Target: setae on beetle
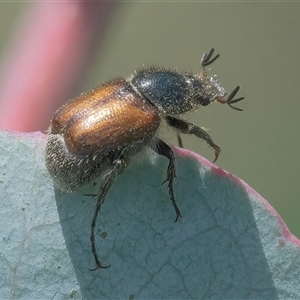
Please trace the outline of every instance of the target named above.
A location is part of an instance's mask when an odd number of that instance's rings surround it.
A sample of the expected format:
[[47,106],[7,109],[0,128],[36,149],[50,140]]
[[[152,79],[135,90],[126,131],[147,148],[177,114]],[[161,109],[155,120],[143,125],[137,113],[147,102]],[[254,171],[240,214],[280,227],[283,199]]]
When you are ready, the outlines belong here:
[[180,210],[175,199],[173,190],[176,173],[174,151],[161,139],[156,134],[163,120],[178,133],[179,144],[182,144],[179,134],[192,134],[206,141],[215,153],[215,162],[221,150],[203,129],[193,124],[182,120],[179,116],[189,111],[196,109],[199,105],[206,106],[214,101],[229,105],[233,109],[242,110],[232,105],[245,97],[233,99],[241,87],[237,86],[225,100],[226,91],[220,84],[216,75],[209,77],[205,68],[217,59],[220,55],[212,56],[215,49],[211,49],[208,53],[204,53],[201,60],[202,71],[198,74],[181,73],[171,70],[159,68],[144,68],[137,71],[130,78],[115,78],[68,102],[55,112],[47,134],[46,151],[45,155],[46,165],[56,185],[61,191],[72,192],[97,177],[101,177],[101,185],[96,197],[96,206],[91,225],[91,234],[90,238],[92,250],[96,265],[96,269],[110,267],[102,265],[98,257],[95,245],[95,226],[97,216],[108,192],[118,174],[122,172],[129,162],[131,156],[139,152],[145,147],[149,147],[158,154],[166,157],[169,161],[167,172],[167,179],[170,198],[176,213],[176,222],[181,215]]

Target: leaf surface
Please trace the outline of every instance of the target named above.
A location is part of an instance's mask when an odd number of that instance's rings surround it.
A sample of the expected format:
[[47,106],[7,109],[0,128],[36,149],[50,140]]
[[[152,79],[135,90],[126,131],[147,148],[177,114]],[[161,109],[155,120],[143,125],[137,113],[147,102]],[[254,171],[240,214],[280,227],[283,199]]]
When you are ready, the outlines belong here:
[[177,161],[177,176],[175,180],[175,195],[183,217],[175,223],[175,212],[170,201],[166,184],[160,185],[165,179],[168,162],[164,157],[143,154],[136,158],[118,178],[110,191],[97,220],[96,233],[96,246],[103,265],[111,264],[110,268],[93,272],[89,271],[94,265],[89,238],[91,219],[94,211],[95,199],[87,194],[97,193],[99,185],[98,179],[73,194],[62,193],[54,188],[44,162],[45,135],[40,133],[24,134],[12,132],[0,132],[0,190],[1,194],[0,211],[0,294],[6,299],[83,299],[151,299],[296,299],[300,299],[300,241],[291,234],[278,214],[263,198],[243,181],[212,164],[200,156],[189,151],[175,148]]

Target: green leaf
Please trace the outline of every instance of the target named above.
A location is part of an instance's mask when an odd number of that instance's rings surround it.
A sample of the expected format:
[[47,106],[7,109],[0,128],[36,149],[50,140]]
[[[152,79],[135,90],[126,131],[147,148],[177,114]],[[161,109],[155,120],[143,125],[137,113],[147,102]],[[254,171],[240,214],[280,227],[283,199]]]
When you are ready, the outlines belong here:
[[111,264],[110,268],[92,272],[88,269],[95,267],[90,244],[90,226],[95,204],[93,197],[84,195],[98,193],[99,179],[73,194],[62,193],[55,189],[44,163],[45,136],[41,133],[25,134],[2,132],[0,136],[0,190],[1,194],[0,223],[1,252],[0,259],[0,293],[2,299],[150,299],[300,299],[300,241],[290,233],[277,213],[265,200],[241,180],[212,164],[200,156],[186,150],[175,148],[177,159],[177,175],[175,183],[175,195],[183,217],[175,223],[175,212],[170,201],[166,184],[160,185],[165,179],[168,162],[164,157],[143,153],[133,160],[127,169],[120,175],[110,191],[98,217],[96,229],[96,246],[103,265]]

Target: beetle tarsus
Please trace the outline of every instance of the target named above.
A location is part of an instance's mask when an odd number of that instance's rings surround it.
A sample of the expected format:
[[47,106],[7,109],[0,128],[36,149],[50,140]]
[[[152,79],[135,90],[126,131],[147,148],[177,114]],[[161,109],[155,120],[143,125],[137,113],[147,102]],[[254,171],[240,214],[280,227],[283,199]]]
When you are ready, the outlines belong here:
[[112,265],[104,266],[102,265],[99,260],[97,256],[95,258],[96,263],[96,267],[93,269],[88,269],[91,271],[95,271],[99,269],[106,269],[110,267]]

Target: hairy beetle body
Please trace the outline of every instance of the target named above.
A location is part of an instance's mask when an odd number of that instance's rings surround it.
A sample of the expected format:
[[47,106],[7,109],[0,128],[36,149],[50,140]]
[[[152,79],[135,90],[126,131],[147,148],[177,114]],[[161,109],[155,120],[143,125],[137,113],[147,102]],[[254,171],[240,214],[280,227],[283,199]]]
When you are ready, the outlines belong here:
[[116,78],[68,102],[56,112],[51,122],[47,137],[45,160],[48,169],[53,178],[55,184],[60,190],[70,192],[98,177],[102,178],[100,189],[96,196],[97,202],[91,226],[91,239],[92,251],[96,264],[96,269],[105,268],[99,261],[95,245],[95,227],[96,219],[102,204],[117,175],[124,169],[129,162],[131,156],[139,152],[145,147],[149,147],[158,154],[166,157],[169,161],[167,172],[167,179],[170,197],[176,213],[176,221],[181,215],[180,211],[175,200],[173,188],[176,175],[175,156],[173,150],[156,134],[163,120],[179,134],[192,134],[206,141],[208,145],[215,150],[215,161],[220,153],[220,148],[214,144],[209,135],[200,127],[180,119],[180,115],[201,105],[205,106],[214,101],[227,104],[234,109],[241,110],[231,105],[245,98],[233,99],[240,87],[238,87],[224,100],[226,92],[219,82],[216,76],[208,77],[205,68],[219,56],[212,58],[213,48],[208,54],[204,54],[201,61],[202,71],[198,74],[184,73],[158,68],[145,68],[138,71],[126,80],[122,78]]
[[56,112],[50,126],[46,150],[46,164],[52,175],[57,186],[64,191],[73,191],[110,169],[115,159],[121,156],[130,156],[140,151],[152,138],[160,124],[160,118],[157,110],[144,99],[138,95],[124,79],[120,78],[110,81],[92,90],[69,102]]

